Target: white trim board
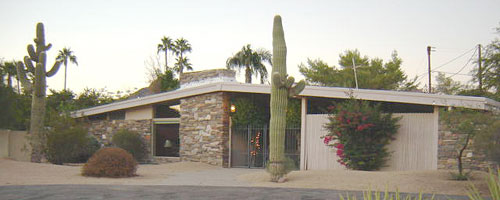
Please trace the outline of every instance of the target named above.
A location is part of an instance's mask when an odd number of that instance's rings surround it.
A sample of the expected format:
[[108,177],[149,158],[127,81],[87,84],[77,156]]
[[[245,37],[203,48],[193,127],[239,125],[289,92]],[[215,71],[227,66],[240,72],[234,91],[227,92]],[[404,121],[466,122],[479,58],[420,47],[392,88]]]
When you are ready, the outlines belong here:
[[[421,93],[397,91],[345,88],[334,87],[307,86],[298,96],[301,97],[313,97],[336,98],[345,99],[349,98],[347,94],[352,91],[353,96],[360,99],[375,101],[404,103],[424,105],[460,107],[484,110],[500,111],[500,102],[495,101],[484,97],[477,97],[450,95],[444,95]],[[85,109],[72,112],[72,117],[76,118],[81,117],[98,114],[135,107],[169,101],[208,93],[219,92],[228,92],[251,93],[270,94],[271,89],[270,85],[252,84],[233,82],[218,82],[167,92],[113,103]]]

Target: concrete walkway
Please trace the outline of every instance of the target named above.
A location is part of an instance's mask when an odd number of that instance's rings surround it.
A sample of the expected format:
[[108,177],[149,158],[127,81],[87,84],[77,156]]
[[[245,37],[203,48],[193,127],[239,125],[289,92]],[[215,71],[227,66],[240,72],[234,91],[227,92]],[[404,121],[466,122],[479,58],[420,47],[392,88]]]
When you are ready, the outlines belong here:
[[194,172],[187,172],[177,173],[174,175],[170,176],[161,183],[161,185],[170,185],[193,186],[251,186],[251,183],[237,179],[237,176],[250,173],[264,171],[264,169],[258,169],[236,168],[218,168],[220,169],[206,170]]

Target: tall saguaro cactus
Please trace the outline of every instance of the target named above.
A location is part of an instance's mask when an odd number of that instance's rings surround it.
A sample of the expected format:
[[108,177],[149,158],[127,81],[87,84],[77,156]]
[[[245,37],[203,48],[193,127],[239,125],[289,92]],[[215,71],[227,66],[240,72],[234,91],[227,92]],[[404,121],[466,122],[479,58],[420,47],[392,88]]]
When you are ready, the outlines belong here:
[[[50,71],[46,72],[46,53],[52,46],[50,43],[46,45],[45,41],[44,28],[43,23],[38,23],[36,29],[36,37],[34,40],[36,48],[31,44],[27,45],[28,56],[24,56],[24,62],[17,62],[17,68],[18,76],[24,89],[28,92],[32,92],[32,101],[30,125],[29,131],[31,135],[31,141],[30,142],[32,147],[31,162],[40,162],[42,157],[41,149],[41,145],[44,140],[44,120],[46,105],[46,77],[50,77],[56,74],[62,62],[60,61],[56,61]],[[35,76],[30,81],[27,77],[29,73]]]
[[294,82],[294,78],[287,75],[286,70],[286,45],[284,37],[284,33],[282,25],[281,16],[277,15],[274,17],[273,30],[273,54],[272,81],[271,99],[270,100],[271,108],[270,131],[270,157],[268,170],[271,174],[271,181],[278,182],[286,174],[285,163],[284,145],[285,141],[286,117],[286,113],[288,98],[298,94],[305,88],[305,83],[303,80],[299,82],[294,86],[292,86]]

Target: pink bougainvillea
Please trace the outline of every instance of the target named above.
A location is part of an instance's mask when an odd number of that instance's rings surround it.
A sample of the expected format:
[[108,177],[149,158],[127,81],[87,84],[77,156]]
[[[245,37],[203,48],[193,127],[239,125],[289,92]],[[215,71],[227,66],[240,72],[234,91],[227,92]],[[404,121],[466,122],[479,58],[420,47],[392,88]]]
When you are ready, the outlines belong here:
[[[391,114],[383,113],[378,105],[372,106],[367,102],[353,99],[351,99],[332,107],[328,107],[331,112],[329,116],[330,122],[325,125],[329,133],[323,137],[323,142],[327,145],[331,146],[335,148],[339,163],[351,169],[362,170],[376,170],[384,165],[386,158],[389,154],[384,146],[388,144],[392,139],[398,128],[397,122],[400,118],[393,118]],[[330,145],[331,141],[335,141],[334,145]]]

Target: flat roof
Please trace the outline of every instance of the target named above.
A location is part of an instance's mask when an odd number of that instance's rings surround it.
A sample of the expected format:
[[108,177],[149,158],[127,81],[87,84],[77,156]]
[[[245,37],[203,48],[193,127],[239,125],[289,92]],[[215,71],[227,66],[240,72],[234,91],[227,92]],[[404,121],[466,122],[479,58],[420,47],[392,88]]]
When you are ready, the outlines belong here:
[[[460,107],[483,110],[500,111],[500,102],[495,101],[484,97],[460,96],[456,95],[445,95],[422,93],[398,91],[363,89],[359,89],[335,87],[306,86],[304,90],[297,96],[302,97],[317,97],[341,99],[345,99],[349,98],[348,94],[352,91],[352,95],[358,99],[374,101],[403,103],[412,104],[440,106],[453,107]],[[254,84],[231,82],[218,82],[182,89],[121,101],[94,107],[78,110],[71,113],[72,117],[76,118],[136,107],[180,99],[187,97],[216,92],[227,92],[250,93],[270,94],[271,89],[270,85]]]

